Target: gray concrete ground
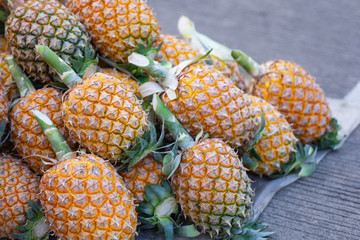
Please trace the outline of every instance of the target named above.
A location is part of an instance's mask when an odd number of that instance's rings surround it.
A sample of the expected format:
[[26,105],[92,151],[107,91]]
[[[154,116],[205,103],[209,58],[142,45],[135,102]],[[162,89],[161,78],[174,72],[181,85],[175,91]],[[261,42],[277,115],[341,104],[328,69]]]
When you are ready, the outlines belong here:
[[[274,0],[270,1],[254,0],[250,1],[242,0],[149,0],[149,4],[154,8],[164,33],[177,34],[176,24],[179,16],[185,15],[194,21],[199,31],[231,47],[241,48],[255,59],[261,62],[271,59],[288,59],[296,62],[312,73],[325,91],[327,96],[341,98],[359,81],[360,69],[360,1],[356,0],[339,1],[335,0],[320,0],[316,1],[302,0]],[[288,240],[293,239],[360,239],[360,182],[359,178],[360,168],[360,129],[358,128],[339,151],[329,154],[320,164],[316,172],[310,177],[301,180],[285,188],[276,195],[260,218],[270,224],[270,230],[277,232],[272,239]]]

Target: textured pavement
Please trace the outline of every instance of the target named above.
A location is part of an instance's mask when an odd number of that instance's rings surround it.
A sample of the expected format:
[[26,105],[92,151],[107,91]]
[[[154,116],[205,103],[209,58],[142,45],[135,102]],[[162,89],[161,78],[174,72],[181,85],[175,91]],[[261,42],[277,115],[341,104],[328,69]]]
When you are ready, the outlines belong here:
[[[198,30],[214,39],[234,48],[240,48],[260,62],[272,59],[287,59],[298,63],[310,72],[325,91],[326,95],[330,97],[342,98],[360,79],[360,1],[356,0],[339,1],[335,0],[320,0],[316,1],[302,0],[274,0],[270,1],[254,0],[250,1],[240,0],[149,0],[149,4],[154,8],[164,33],[177,34],[177,21],[179,16],[185,15],[195,22]],[[281,190],[274,198],[262,215],[260,220],[266,221],[270,226],[270,230],[277,232],[272,238],[281,240],[296,239],[360,239],[360,147],[360,129],[357,128],[342,149],[328,155],[320,164],[316,172],[310,177],[301,180]]]

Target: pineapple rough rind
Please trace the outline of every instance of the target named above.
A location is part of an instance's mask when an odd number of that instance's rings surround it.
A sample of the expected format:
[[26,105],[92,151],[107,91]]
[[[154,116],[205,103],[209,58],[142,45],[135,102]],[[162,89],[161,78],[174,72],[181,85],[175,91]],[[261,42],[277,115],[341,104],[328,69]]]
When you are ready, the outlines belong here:
[[203,232],[207,232],[213,237],[220,235],[230,235],[230,228],[241,228],[244,222],[250,217],[253,193],[250,186],[251,182],[246,173],[246,170],[232,148],[221,140],[212,138],[204,140],[197,144],[192,148],[187,150],[183,153],[181,163],[171,179],[171,184],[182,209],[185,215],[189,217]]
[[63,107],[65,115],[65,123],[71,134],[79,144],[83,146],[92,152],[108,160],[116,161],[122,159],[122,153],[127,150],[132,146],[136,144],[137,139],[144,134],[148,127],[145,111],[142,109],[141,102],[122,80],[102,73],[95,73],[73,89],[69,93],[64,100]]
[[284,115],[294,130],[295,136],[300,139],[302,143],[310,143],[319,139],[326,131],[330,123],[331,117],[330,109],[323,91],[310,74],[301,67],[293,62],[282,60],[270,61],[265,64],[266,73],[259,77],[259,80],[253,88],[252,93],[257,96],[265,100],[276,107]]
[[14,233],[19,233],[18,227],[24,225],[27,219],[26,212],[31,208],[27,201],[38,201],[39,185],[39,179],[29,168],[18,159],[9,155],[0,154],[0,227],[0,237],[4,237],[14,239],[11,234]]
[[162,100],[193,138],[200,132],[202,126],[204,133],[208,133],[210,137],[220,138],[227,142],[233,147],[246,147],[253,138],[259,126],[256,121],[255,117],[255,113],[251,107],[251,100],[245,97],[244,92],[238,88],[227,78],[220,72],[211,66],[200,63],[195,63],[184,69],[178,77],[179,83],[177,90],[178,99],[170,100],[165,93],[161,95]]
[[40,184],[40,200],[51,228],[57,237],[68,240],[93,239],[102,239],[106,240],[115,239],[133,239],[136,228],[137,217],[133,200],[123,181],[114,168],[109,163],[94,155],[89,154],[85,154],[61,162],[57,165],[46,172],[42,178]]

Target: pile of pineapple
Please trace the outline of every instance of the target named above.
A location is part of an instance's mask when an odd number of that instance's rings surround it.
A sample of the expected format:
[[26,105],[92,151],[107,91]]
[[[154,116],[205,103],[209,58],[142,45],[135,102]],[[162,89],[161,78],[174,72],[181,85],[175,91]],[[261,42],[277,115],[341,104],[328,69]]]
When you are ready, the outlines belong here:
[[179,20],[179,29],[183,39],[161,32],[154,13],[145,0],[65,0],[61,2],[54,0],[1,1],[4,36],[1,40],[0,69],[0,130],[1,142],[0,165],[0,237],[12,239],[47,239],[51,234],[60,239],[134,239],[141,229],[156,228],[168,239],[173,239],[175,233],[187,237],[196,237],[203,232],[216,239],[242,239],[246,237],[266,238],[270,233],[262,232],[267,224],[255,222],[252,209],[254,192],[248,175],[250,171],[265,177],[280,177],[297,170],[305,177],[315,170],[309,166],[308,155],[314,154],[316,147],[334,146],[338,141],[336,121],[331,119],[331,113],[323,91],[308,72],[293,62],[280,60],[258,64],[240,50],[232,50],[197,32],[192,22],[184,17]]

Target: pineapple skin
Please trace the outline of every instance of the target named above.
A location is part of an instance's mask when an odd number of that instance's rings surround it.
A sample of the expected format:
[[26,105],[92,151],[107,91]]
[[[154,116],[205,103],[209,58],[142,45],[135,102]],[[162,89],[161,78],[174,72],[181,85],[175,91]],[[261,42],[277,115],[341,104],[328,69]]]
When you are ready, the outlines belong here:
[[[8,48],[7,43],[5,37],[0,37],[0,52],[3,53],[8,51]],[[1,4],[1,0],[0,2]]]
[[310,143],[319,139],[326,131],[330,123],[331,117],[331,113],[323,91],[312,76],[308,72],[298,65],[293,62],[282,60],[270,61],[264,64],[267,72],[261,76],[251,91],[255,95],[265,100],[276,107],[284,115],[294,130],[295,136],[303,143]]
[[3,53],[0,53],[0,82],[2,83],[4,87],[7,92],[8,100],[11,101],[19,97],[19,92],[16,84],[12,77],[10,70],[5,60],[5,58],[9,56],[9,54],[5,52],[1,52]]
[[91,45],[89,36],[84,27],[66,7],[54,0],[29,0],[16,8],[10,15],[6,23],[5,35],[11,52],[18,64],[20,64],[24,72],[29,76],[44,83],[52,81],[52,78],[59,79],[55,71],[45,63],[35,50],[35,44],[45,45],[58,54],[66,63],[71,65],[70,58],[77,58],[85,55],[85,47],[91,52],[94,51]]
[[133,239],[136,228],[137,217],[133,200],[123,181],[111,164],[96,156],[91,154],[83,154],[83,155],[65,160],[48,170],[41,179],[39,197],[45,213],[50,225],[56,236],[62,239],[76,240],[85,239],[101,239],[106,240],[125,239]]
[[291,155],[295,150],[295,145],[298,140],[293,133],[290,124],[286,121],[285,117],[270,104],[260,98],[254,96],[250,96],[253,102],[252,106],[254,107],[258,121],[261,122],[261,116],[263,111],[266,123],[263,133],[269,136],[264,135],[254,147],[254,149],[264,162],[257,161],[258,165],[255,169],[251,170],[260,175],[264,175],[268,176],[275,173],[281,173],[282,169],[282,165],[289,162]]
[[9,106],[9,102],[6,93],[5,88],[0,82],[0,123],[4,120],[6,120],[7,122]]
[[227,78],[220,72],[211,66],[200,63],[195,63],[184,69],[178,77],[179,83],[177,90],[178,98],[173,100],[169,99],[166,94],[160,95],[163,101],[193,138],[201,131],[201,125],[205,133],[208,133],[210,137],[220,138],[227,142],[231,147],[246,147],[253,138],[259,126],[255,118],[255,113],[251,107],[251,99],[247,98],[244,92],[238,88]]
[[120,80],[122,80],[129,90],[130,91],[134,92],[137,96],[141,96],[138,87],[139,89],[139,82],[133,79],[128,75],[115,69],[107,68],[104,68],[100,69],[100,72],[111,76]]
[[223,235],[233,227],[241,227],[243,222],[251,215],[251,209],[253,192],[250,186],[251,182],[246,173],[246,170],[237,156],[234,150],[220,139],[212,138],[214,139],[205,139],[183,153],[181,163],[171,179],[171,184],[182,209],[184,213],[199,228],[204,232],[208,233],[213,237],[217,237]]
[[147,0],[114,0],[110,1],[100,0],[70,0],[64,1],[66,5],[72,12],[76,14],[78,18],[85,26],[91,37],[93,44],[101,55],[114,61],[123,63],[127,62],[127,58],[132,52],[136,51],[136,46],[140,44],[147,46],[149,41],[155,45],[158,44],[159,36],[159,26],[154,14],[147,4]]
[[175,66],[182,62],[186,60],[192,59],[196,59],[199,55],[197,51],[185,43],[185,41],[174,36],[167,34],[161,34],[160,37],[160,42],[162,42],[162,46],[157,55],[156,60],[160,62],[164,60],[169,62],[174,66]]
[[64,121],[70,133],[78,143],[91,152],[107,160],[117,161],[121,159],[123,151],[127,150],[136,143],[138,137],[141,137],[148,128],[148,124],[145,111],[142,109],[141,102],[132,91],[129,90],[124,82],[119,79],[113,77],[102,73],[95,73],[90,77],[85,79],[73,89],[69,93],[64,100],[63,107],[65,115]]
[[74,140],[69,137],[69,133],[65,126],[62,111],[62,95],[60,91],[52,88],[44,88],[27,95],[18,102],[12,110],[10,114],[11,138],[19,155],[23,157],[25,162],[38,174],[42,174],[44,170],[48,169],[51,166],[44,164],[43,160],[56,159],[56,155],[50,143],[30,110],[37,110],[47,115],[57,127],[61,133],[72,147],[75,148],[76,144]]
[[142,160],[134,166],[125,172],[120,172],[119,174],[123,179],[127,188],[132,194],[136,203],[140,203],[145,202],[144,197],[145,191],[145,187],[149,184],[161,184],[161,176],[166,180],[166,176],[162,172],[162,164],[156,162],[154,158],[150,154]]
[[18,159],[10,155],[0,153],[0,237],[14,239],[10,233],[19,233],[17,227],[25,224],[27,219],[26,211],[30,209],[30,206],[27,201],[29,200],[34,202],[38,201],[39,185],[40,179],[24,164]]

